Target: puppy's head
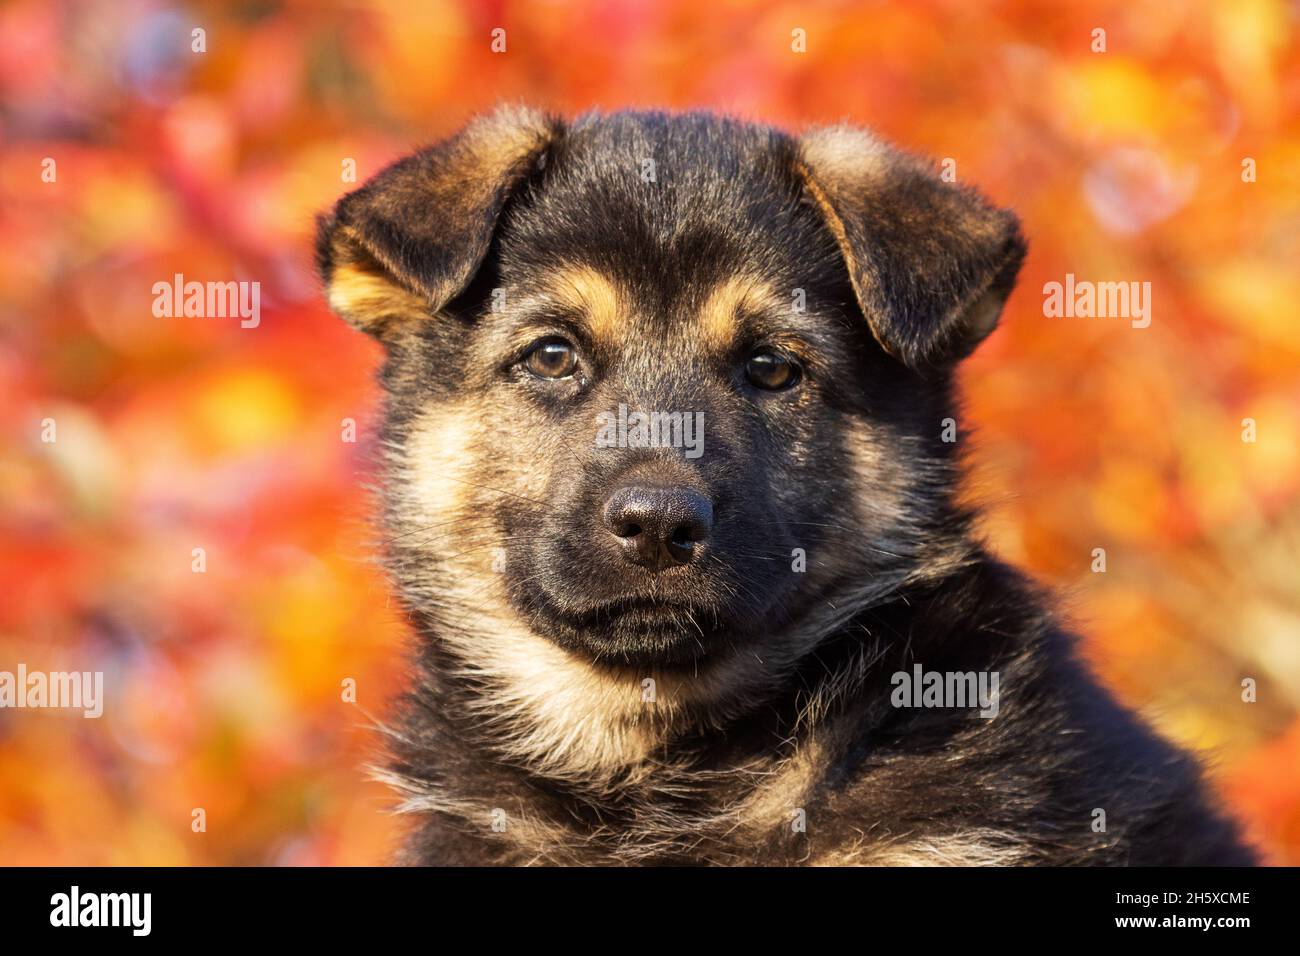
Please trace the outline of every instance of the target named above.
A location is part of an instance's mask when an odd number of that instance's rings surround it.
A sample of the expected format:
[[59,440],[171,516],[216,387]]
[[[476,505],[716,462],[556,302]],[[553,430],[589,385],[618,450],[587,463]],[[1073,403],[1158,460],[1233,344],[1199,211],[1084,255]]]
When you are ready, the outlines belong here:
[[540,639],[595,667],[692,671],[744,658],[757,673],[796,659],[835,623],[943,562],[952,535],[950,445],[943,441],[951,367],[993,329],[1024,252],[1015,219],[858,131],[835,127],[802,137],[702,115],[619,114],[584,118],[569,126],[527,110],[503,110],[392,166],[346,197],[320,225],[318,255],[332,308],[386,345],[388,508],[393,568],[412,608],[457,637],[458,654],[473,654],[475,631]]

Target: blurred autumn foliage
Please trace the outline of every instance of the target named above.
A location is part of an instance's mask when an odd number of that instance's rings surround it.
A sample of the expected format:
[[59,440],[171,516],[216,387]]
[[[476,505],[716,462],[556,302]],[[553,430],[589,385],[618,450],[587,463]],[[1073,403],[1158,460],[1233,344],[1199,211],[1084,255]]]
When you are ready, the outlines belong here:
[[[1058,589],[1103,679],[1171,736],[1207,755],[1217,785],[1273,862],[1300,863],[1300,195],[1300,64],[1294,7],[1279,0],[961,3],[529,2],[199,3],[18,1],[0,7],[0,668],[104,670],[110,697],[102,720],[37,711],[0,711],[0,864],[382,863],[397,835],[386,792],[362,771],[376,743],[365,724],[400,683],[404,629],[372,560],[364,482],[374,435],[376,347],[326,312],[310,264],[312,217],[345,190],[349,158],[362,181],[387,161],[506,98],[571,112],[628,106],[709,107],[792,127],[847,118],[939,159],[1023,216],[1032,251],[1002,327],[968,365],[963,381],[976,438],[970,493],[989,503],[988,534],[999,551]],[[1042,286],[1065,277],[1152,283],[1153,323],[1043,316]],[[261,282],[262,321],[154,317],[152,285],[173,277]],[[357,704],[340,699],[344,679],[356,680]],[[1257,681],[1257,702],[1242,702],[1243,679]],[[1092,572],[1094,548],[1106,549],[1106,573]],[[193,809],[206,810],[206,833],[192,832]],[[490,49],[496,27],[505,28],[506,52]],[[357,421],[357,442],[343,441],[344,419]],[[192,572],[193,549],[202,547],[207,571]]]

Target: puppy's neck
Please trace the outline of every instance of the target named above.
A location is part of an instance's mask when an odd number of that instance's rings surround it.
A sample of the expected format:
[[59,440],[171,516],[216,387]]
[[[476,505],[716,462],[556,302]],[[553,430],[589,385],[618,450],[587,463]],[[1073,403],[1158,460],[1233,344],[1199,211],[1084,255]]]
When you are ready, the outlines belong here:
[[[880,589],[862,589],[821,602],[784,631],[778,652],[739,648],[682,669],[640,669],[593,664],[536,633],[516,617],[498,608],[457,615],[455,625],[430,619],[424,638],[437,651],[426,665],[430,703],[479,745],[478,752],[534,777],[599,797],[641,783],[656,773],[690,769],[706,753],[716,756],[717,744],[737,720],[761,709],[778,715],[778,725],[757,750],[772,755],[772,740],[797,737],[851,696],[882,653],[881,642],[868,636],[838,643],[833,655],[817,654],[818,666],[801,675],[800,667],[865,608],[878,605]],[[748,758],[741,752],[731,761],[743,765]]]
[[743,657],[705,663],[696,671],[670,671],[597,665],[559,647],[515,619],[485,618],[470,636],[463,630],[438,636],[444,650],[435,679],[444,686],[454,685],[452,697],[466,720],[477,727],[486,748],[500,760],[542,778],[597,793],[635,782],[670,760],[665,750],[670,739],[718,725],[752,705],[753,701],[735,689],[750,686]]

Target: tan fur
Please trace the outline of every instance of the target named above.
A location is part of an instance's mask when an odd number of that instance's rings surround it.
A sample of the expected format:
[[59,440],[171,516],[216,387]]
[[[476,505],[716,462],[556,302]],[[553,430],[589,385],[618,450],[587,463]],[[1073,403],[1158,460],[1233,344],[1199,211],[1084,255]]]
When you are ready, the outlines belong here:
[[693,329],[702,345],[717,352],[724,352],[730,349],[739,332],[742,313],[748,310],[755,311],[780,307],[781,299],[770,285],[759,278],[736,274],[726,279],[712,290],[700,311]]
[[740,804],[736,812],[739,825],[756,838],[781,833],[793,833],[792,825],[796,811],[807,808],[816,787],[824,775],[828,760],[828,748],[815,736],[774,766],[767,776],[754,786],[751,795]]
[[823,866],[931,867],[936,866],[1014,866],[1024,862],[1024,852],[1013,835],[989,831],[981,831],[949,836],[906,839],[884,843],[863,839],[854,844],[816,856],[810,861],[810,865]]
[[805,162],[832,181],[861,183],[879,181],[889,173],[893,163],[889,148],[865,130],[842,125],[813,129],[801,138],[801,152]]
[[582,314],[589,331],[596,339],[611,342],[619,341],[622,312],[620,304],[620,294],[611,279],[590,266],[573,266],[560,269],[550,278],[551,293],[557,301]]
[[521,157],[534,153],[548,142],[553,134],[553,127],[543,112],[523,106],[503,105],[490,114],[476,118],[466,128],[464,140],[466,150],[478,167],[465,167],[466,185],[478,185],[490,178],[483,175],[483,171],[507,168],[518,163]]
[[373,332],[392,322],[411,322],[430,318],[429,304],[426,298],[395,283],[385,268],[357,248],[349,261],[340,262],[334,268],[327,292],[330,307],[354,327]]
[[472,470],[466,452],[474,443],[476,417],[468,403],[464,406],[454,406],[428,412],[413,429],[405,454],[405,472],[422,514],[430,521],[451,521],[458,515],[468,495]]
[[[372,779],[387,785],[403,797],[394,812],[405,814],[435,813],[477,824],[484,833],[491,833],[528,856],[521,861],[524,865],[550,863],[571,836],[562,826],[529,814],[521,804],[508,798],[501,800],[504,806],[492,808],[485,813],[484,806],[476,800],[459,798],[446,788],[431,792],[426,786],[414,786],[406,777],[376,767],[371,774]],[[504,813],[504,829],[494,830],[493,811],[498,809]],[[380,728],[392,733],[391,728]]]

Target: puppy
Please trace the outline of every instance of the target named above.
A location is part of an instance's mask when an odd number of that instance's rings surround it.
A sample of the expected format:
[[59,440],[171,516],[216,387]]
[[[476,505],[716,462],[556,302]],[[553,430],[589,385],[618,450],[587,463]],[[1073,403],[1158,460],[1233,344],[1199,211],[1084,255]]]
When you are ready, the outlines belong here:
[[393,727],[389,779],[415,817],[403,858],[426,864],[1249,864],[1254,857],[1207,795],[1197,765],[1122,709],[1082,668],[1042,594],[984,550],[956,496],[953,367],[994,329],[1026,251],[1016,218],[858,129],[825,127],[800,136],[704,114],[614,113],[566,122],[525,109],[503,109],[384,170],[320,219],[316,252],[332,309],[383,343],[386,561],[419,642],[413,683]]

